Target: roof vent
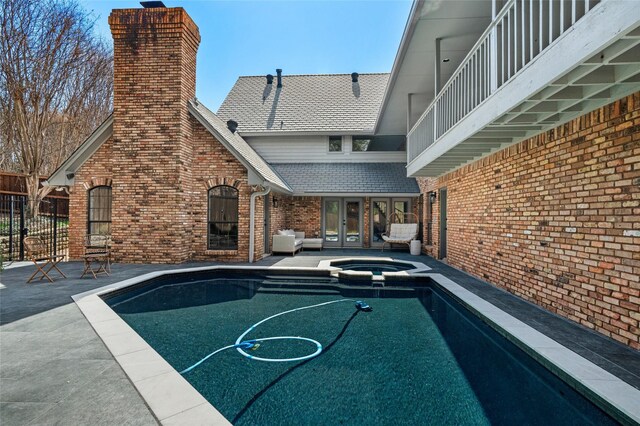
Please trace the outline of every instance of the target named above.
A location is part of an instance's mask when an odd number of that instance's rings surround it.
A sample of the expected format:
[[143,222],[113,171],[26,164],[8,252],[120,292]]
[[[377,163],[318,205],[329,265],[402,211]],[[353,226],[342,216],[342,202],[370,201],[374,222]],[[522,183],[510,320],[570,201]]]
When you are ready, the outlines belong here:
[[273,78],[275,77],[271,74],[267,74],[266,76],[267,84],[270,85],[273,83]]
[[277,75],[277,88],[281,88],[282,86],[282,69],[276,69]]
[[351,75],[351,79],[353,83],[359,82],[358,81],[359,74],[357,72],[353,72]]
[[227,123],[227,128],[232,132],[230,133],[235,133],[236,130],[238,126],[238,124],[236,121],[232,120],[228,120]]
[[140,3],[143,8],[164,8],[166,7],[162,1],[141,1]]

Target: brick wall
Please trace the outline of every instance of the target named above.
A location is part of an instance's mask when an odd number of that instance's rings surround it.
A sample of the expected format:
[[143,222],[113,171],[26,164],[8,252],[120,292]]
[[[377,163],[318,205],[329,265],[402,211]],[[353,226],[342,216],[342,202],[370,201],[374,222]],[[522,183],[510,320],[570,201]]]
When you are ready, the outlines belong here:
[[69,228],[69,258],[73,260],[79,259],[84,253],[84,248],[86,236],[88,232],[88,192],[92,187],[105,185],[112,186],[112,167],[113,145],[112,138],[108,138],[91,158],[87,160],[79,170],[75,173],[74,184],[70,189],[69,214],[70,227]]
[[[194,224],[192,242],[192,259],[200,260],[247,261],[249,250],[249,219],[251,187],[247,183],[247,169],[194,118],[191,118],[193,151],[193,158],[189,161],[194,178],[194,185],[191,191],[192,198],[191,209]],[[207,245],[208,220],[207,216],[208,200],[208,189],[219,185],[227,185],[235,187],[238,191],[239,198],[238,250],[208,250]],[[260,221],[256,221],[256,231],[260,230]],[[262,208],[255,216],[261,218]],[[256,234],[256,244],[260,237]]]
[[192,250],[190,244],[193,226],[190,212],[192,177],[189,162],[192,151],[190,142],[192,129],[186,102],[195,96],[195,79],[196,53],[200,38],[197,27],[182,8],[163,9],[125,9],[112,11],[109,20],[114,41],[114,98],[113,155],[117,160],[112,163],[113,183],[112,237],[114,258],[137,262],[181,262],[188,259]]
[[[435,191],[437,192],[437,179],[431,178],[417,178],[417,180],[420,190],[423,195],[423,215],[422,232],[423,236],[422,243],[422,249],[423,253],[439,258],[437,244],[434,243],[438,240],[439,211],[437,202],[432,203],[430,199],[430,192]],[[431,219],[431,226],[432,244],[429,245],[427,239],[429,223],[429,219]],[[431,203],[431,218],[428,217],[428,210]]]
[[285,223],[289,229],[293,229],[300,232],[305,232],[306,236],[313,237],[316,235],[320,236],[321,232],[321,197],[282,197],[282,201],[286,205],[285,210]]
[[[83,255],[87,224],[87,207],[88,189],[98,185],[112,185],[112,219],[113,255],[115,261],[177,263],[192,259],[201,260],[247,261],[249,248],[249,211],[251,192],[262,189],[247,185],[247,169],[200,124],[188,113],[187,101],[195,96],[195,58],[199,37],[197,27],[181,8],[168,9],[138,9],[114,10],[109,20],[114,38],[114,135],[77,171],[70,199],[70,257],[76,259]],[[239,250],[217,251],[207,249],[207,223],[208,189],[219,184],[233,186],[239,190]],[[256,199],[255,258],[260,259],[263,254],[263,197]]]
[[[447,259],[450,264],[507,289],[511,292],[635,348],[640,348],[640,94],[636,93],[544,133],[498,152],[436,179],[419,181],[424,193],[446,187],[448,191],[448,214]],[[434,247],[430,251],[439,258],[439,197],[434,207]]]
[[273,193],[269,195],[271,199],[270,220],[270,234],[271,236],[277,233],[278,230],[287,229],[286,217],[287,213],[288,204],[285,199],[291,198],[280,194],[273,194]]

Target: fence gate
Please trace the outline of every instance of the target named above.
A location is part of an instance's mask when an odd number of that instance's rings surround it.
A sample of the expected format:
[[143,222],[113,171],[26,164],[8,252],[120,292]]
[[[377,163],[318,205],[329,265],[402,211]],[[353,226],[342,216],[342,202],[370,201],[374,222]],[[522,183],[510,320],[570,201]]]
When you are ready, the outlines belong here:
[[23,195],[0,194],[0,252],[3,261],[16,261],[25,259],[24,239],[27,235],[40,236],[44,239],[51,255],[60,254],[67,255],[68,245],[68,218],[69,212],[68,199],[53,197],[47,197],[40,203],[38,215],[34,217],[28,217],[28,197]]

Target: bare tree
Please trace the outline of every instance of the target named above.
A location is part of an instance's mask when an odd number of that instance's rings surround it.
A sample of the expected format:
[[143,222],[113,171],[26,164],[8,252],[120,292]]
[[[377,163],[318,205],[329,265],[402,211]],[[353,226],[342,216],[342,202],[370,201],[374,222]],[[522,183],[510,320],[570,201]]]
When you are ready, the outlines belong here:
[[55,170],[62,162],[108,114],[111,108],[112,78],[112,56],[110,50],[94,31],[94,22],[75,0],[0,0],[0,149],[0,167],[25,173],[30,215],[37,215],[40,201],[50,192],[50,188],[39,188],[39,176],[48,174]]

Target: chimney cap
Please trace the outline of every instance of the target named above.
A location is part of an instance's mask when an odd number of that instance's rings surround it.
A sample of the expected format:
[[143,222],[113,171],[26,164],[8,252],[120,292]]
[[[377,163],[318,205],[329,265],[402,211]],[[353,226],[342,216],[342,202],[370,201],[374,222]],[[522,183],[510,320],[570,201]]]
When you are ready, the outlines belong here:
[[236,121],[232,120],[228,120],[226,124],[227,124],[227,128],[234,134],[238,126],[238,124]]
[[166,7],[162,1],[141,1],[140,3],[143,8],[166,8]]
[[271,85],[273,83],[273,79],[275,77],[271,74],[267,74],[266,76],[267,84]]
[[353,72],[351,75],[352,82],[358,82],[358,80],[359,74],[357,72]]

